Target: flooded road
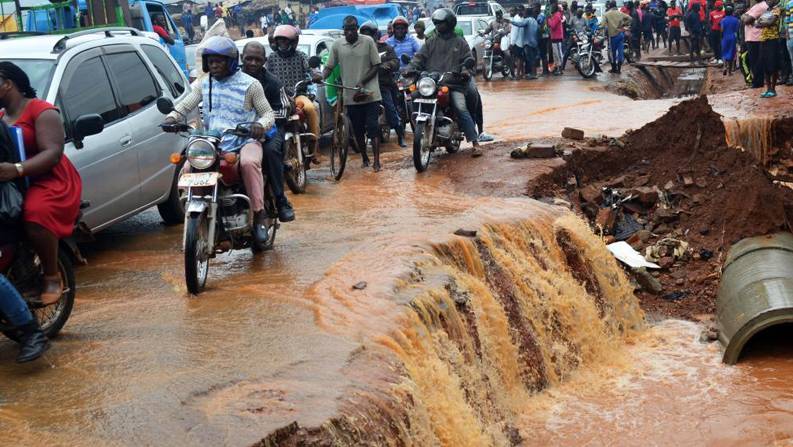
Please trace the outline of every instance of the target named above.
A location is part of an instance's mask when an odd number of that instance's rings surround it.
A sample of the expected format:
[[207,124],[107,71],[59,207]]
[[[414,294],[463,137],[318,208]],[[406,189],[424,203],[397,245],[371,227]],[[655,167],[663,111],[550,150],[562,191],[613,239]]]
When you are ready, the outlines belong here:
[[[98,234],[97,241],[82,247],[90,265],[78,269],[78,298],[72,317],[43,361],[23,366],[14,365],[15,346],[6,340],[0,341],[0,432],[10,445],[250,445],[275,429],[298,420],[302,426],[318,426],[334,415],[351,377],[344,369],[366,332],[353,336],[334,327],[347,318],[364,326],[388,326],[392,313],[390,307],[365,315],[355,314],[355,302],[335,303],[350,312],[320,312],[313,287],[319,280],[345,290],[362,279],[376,287],[372,272],[395,272],[405,267],[397,261],[425,241],[441,238],[458,228],[459,222],[482,222],[501,217],[530,218],[545,207],[523,198],[498,200],[461,194],[439,166],[456,160],[477,169],[478,160],[471,160],[465,151],[433,165],[424,175],[416,175],[407,152],[391,146],[380,175],[359,168],[359,158],[353,154],[343,180],[337,184],[326,179],[327,170],[312,172],[307,194],[292,197],[298,221],[281,226],[274,250],[255,257],[244,251],[220,256],[211,262],[207,291],[196,298],[186,295],[182,274],[181,227],[163,227],[152,210]],[[705,388],[705,392],[691,393],[690,413],[659,400],[642,401],[646,421],[627,411],[617,418],[625,401],[606,392],[580,399],[564,386],[543,404],[545,396],[529,403],[523,429],[537,440],[574,445],[591,438],[598,444],[628,443],[696,431],[681,444],[719,443],[725,430],[712,430],[712,422],[735,428],[735,415],[695,410],[714,394],[725,402],[731,395],[720,390],[752,388],[756,394],[731,406],[735,414],[756,415],[783,438],[790,425],[791,391],[782,383],[761,379],[767,368],[728,368],[717,365],[715,348],[692,343],[694,327],[670,322],[667,337],[653,330],[625,352],[623,361],[649,364],[652,380],[640,376],[641,368],[626,369],[625,375],[591,379],[597,381],[636,382],[626,389],[638,399],[648,387],[660,395],[667,383],[679,390]],[[599,84],[566,77],[539,81],[498,82],[482,85],[487,131],[502,139],[556,136],[565,125],[614,136],[658,117],[673,101],[635,101],[603,92]],[[613,436],[593,425],[568,425],[594,409],[616,428]],[[653,423],[652,414],[659,411],[670,420],[669,430],[654,426],[631,435],[627,427]],[[779,399],[779,408],[771,408],[763,394]],[[580,409],[573,400],[592,403]]]

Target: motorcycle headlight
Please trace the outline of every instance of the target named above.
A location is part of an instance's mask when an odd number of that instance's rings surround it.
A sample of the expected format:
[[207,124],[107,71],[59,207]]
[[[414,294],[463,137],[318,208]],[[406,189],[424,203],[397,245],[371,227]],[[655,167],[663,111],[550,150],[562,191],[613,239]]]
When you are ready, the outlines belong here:
[[484,45],[484,49],[491,49],[493,45],[494,44],[490,41],[485,41]]
[[433,95],[436,91],[436,85],[435,81],[430,78],[426,77],[421,79],[418,83],[417,87],[419,92],[423,96],[429,96]]
[[209,141],[202,139],[195,139],[189,143],[186,153],[188,161],[192,167],[198,170],[202,170],[210,168],[214,163],[216,159],[216,153],[214,145]]

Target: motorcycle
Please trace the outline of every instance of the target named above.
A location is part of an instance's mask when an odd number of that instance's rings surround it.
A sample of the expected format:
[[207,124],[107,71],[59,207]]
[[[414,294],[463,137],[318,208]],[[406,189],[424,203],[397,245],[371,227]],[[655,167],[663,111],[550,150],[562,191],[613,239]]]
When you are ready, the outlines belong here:
[[[449,87],[445,84],[460,77],[459,71],[442,73],[426,72],[421,73],[416,84],[413,102],[416,109],[414,113],[415,129],[413,147],[413,159],[415,168],[419,172],[425,171],[428,167],[432,152],[437,148],[443,146],[449,154],[457,152],[464,137],[455,119],[453,109],[451,105],[451,97]],[[472,58],[466,60],[463,66],[469,69],[473,68],[475,62]]]
[[391,129],[387,119],[384,106],[381,103],[378,107],[378,125],[380,136],[380,140],[382,144],[388,143],[390,141]]
[[483,63],[484,63],[483,76],[484,80],[489,81],[492,79],[494,73],[500,72],[504,78],[508,78],[513,77],[512,65],[508,56],[501,46],[501,41],[505,34],[502,29],[491,33],[486,37],[484,42]]
[[591,78],[597,73],[602,71],[600,67],[603,59],[603,53],[605,38],[596,34],[582,32],[575,34],[574,39],[576,45],[570,57],[573,61],[578,72],[585,78]]
[[397,85],[399,94],[398,99],[399,103],[398,108],[400,115],[400,119],[402,123],[410,123],[411,131],[415,133],[415,126],[412,117],[413,106],[412,103],[412,94],[409,87],[413,84],[413,80],[400,75],[397,81]]
[[304,95],[313,101],[313,97],[307,95],[306,88],[312,81],[304,80],[295,85],[294,94],[290,99],[290,111],[285,128],[283,147],[285,174],[285,180],[290,190],[295,194],[305,193],[307,178],[307,172],[310,168],[314,155],[310,150],[311,143],[320,137],[309,131],[305,115],[302,108],[295,106],[295,97]]
[[[233,129],[228,129],[222,132],[197,132],[185,123],[159,125],[164,132],[185,134],[191,132],[184,150],[178,154],[173,154],[171,161],[176,165],[186,161],[191,166],[191,172],[182,172],[177,185],[186,192],[185,219],[183,242],[185,261],[185,278],[188,291],[195,295],[204,289],[208,275],[209,261],[217,255],[235,249],[251,249],[254,253],[272,249],[278,227],[277,212],[274,198],[270,191],[269,180],[265,175],[264,195],[266,240],[258,243],[253,236],[254,218],[250,199],[247,194],[240,174],[238,153],[224,152],[219,147],[222,137],[229,134],[241,137],[249,137],[251,123],[240,123]],[[158,110],[165,115],[175,110],[171,99],[161,98],[157,101]]]

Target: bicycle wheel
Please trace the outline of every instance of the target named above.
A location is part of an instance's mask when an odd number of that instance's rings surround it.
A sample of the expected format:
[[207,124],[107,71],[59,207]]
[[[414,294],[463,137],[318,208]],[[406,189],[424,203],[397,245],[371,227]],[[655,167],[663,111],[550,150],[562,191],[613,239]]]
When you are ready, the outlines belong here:
[[336,120],[336,125],[333,132],[330,153],[330,163],[331,173],[336,181],[340,180],[344,172],[346,165],[349,143],[351,125],[347,116],[341,113]]

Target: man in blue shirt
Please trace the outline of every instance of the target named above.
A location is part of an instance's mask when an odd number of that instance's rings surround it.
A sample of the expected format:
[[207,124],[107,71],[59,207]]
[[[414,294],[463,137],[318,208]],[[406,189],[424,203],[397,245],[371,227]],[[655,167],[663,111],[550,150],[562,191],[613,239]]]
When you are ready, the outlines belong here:
[[522,10],[522,19],[513,19],[511,23],[515,27],[523,28],[522,41],[519,45],[522,45],[523,51],[526,75],[526,79],[536,79],[536,62],[538,55],[538,38],[539,28],[537,20],[534,17],[534,8]]
[[403,54],[407,55],[411,60],[421,47],[421,45],[415,37],[408,34],[408,28],[409,24],[406,18],[402,16],[399,16],[392,20],[393,36],[387,39],[386,43],[391,46],[394,50],[398,59],[400,60],[400,67],[404,67],[408,64],[401,60]]

